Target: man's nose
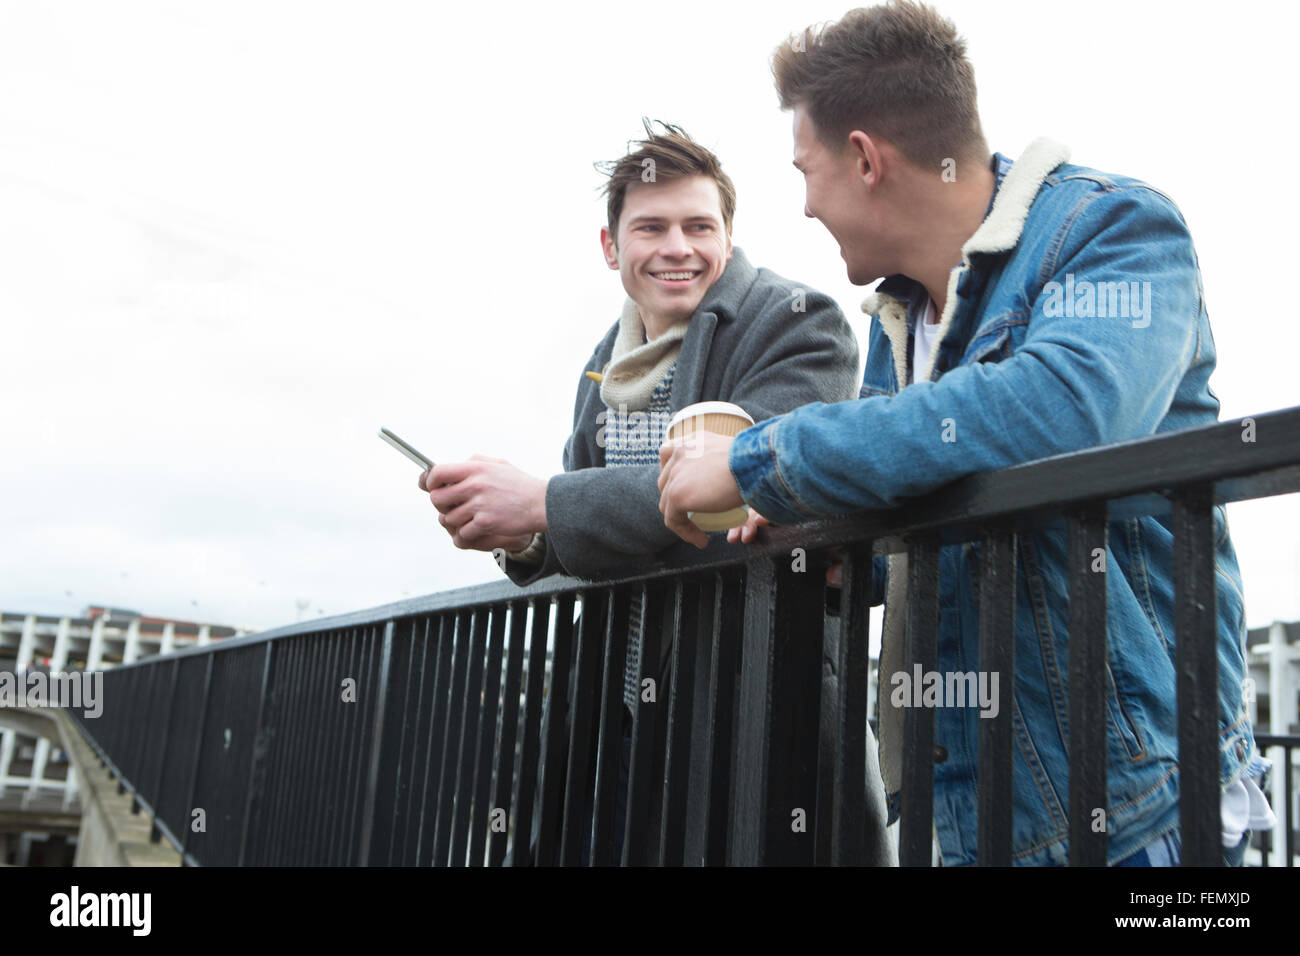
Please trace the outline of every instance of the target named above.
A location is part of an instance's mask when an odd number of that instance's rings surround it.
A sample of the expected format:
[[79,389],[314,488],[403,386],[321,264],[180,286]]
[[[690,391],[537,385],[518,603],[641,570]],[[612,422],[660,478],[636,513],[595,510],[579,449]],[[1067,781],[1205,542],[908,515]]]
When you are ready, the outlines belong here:
[[692,250],[683,230],[679,227],[669,227],[665,232],[663,245],[661,249],[661,254],[673,256],[685,256],[690,254]]

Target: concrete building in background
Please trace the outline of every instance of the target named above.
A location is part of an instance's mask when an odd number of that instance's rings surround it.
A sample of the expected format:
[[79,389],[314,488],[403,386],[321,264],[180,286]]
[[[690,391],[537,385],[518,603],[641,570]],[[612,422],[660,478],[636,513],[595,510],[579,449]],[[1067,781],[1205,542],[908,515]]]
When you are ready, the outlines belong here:
[[[82,818],[77,776],[65,753],[55,723],[31,711],[0,706],[0,865],[71,865]],[[0,671],[21,674],[36,668],[54,673],[100,670],[247,633],[247,629],[148,616],[122,608],[89,606],[77,618],[0,611]]]

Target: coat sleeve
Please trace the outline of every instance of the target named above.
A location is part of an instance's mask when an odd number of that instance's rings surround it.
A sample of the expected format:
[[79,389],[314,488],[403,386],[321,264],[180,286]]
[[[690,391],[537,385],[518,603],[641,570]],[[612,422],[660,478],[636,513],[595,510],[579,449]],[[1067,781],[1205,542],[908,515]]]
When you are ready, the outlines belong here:
[[[594,462],[586,436],[590,430],[583,423],[584,407],[592,407],[591,396],[599,387],[585,376],[588,371],[600,371],[603,366],[602,357],[604,349],[597,345],[580,378],[575,399],[573,429],[565,444],[562,456],[564,473],[575,471],[604,471],[603,459]],[[504,557],[501,565],[508,578],[517,585],[524,586],[551,575],[566,572],[552,543],[551,533],[542,534],[545,545],[542,562],[538,564],[526,563]],[[548,525],[555,525],[551,492],[556,476],[548,483],[547,496]]]
[[[1196,257],[1188,230],[1175,206],[1153,190],[1135,187],[1082,201],[1074,211],[1040,274],[1042,285],[1024,290],[1030,321],[1019,349],[1000,361],[967,363],[948,372],[937,381],[917,383],[892,396],[809,406],[745,430],[732,446],[729,465],[745,500],[768,518],[783,523],[897,506],[901,499],[929,492],[964,476],[1154,433],[1167,413],[1198,346],[1204,315]],[[1111,284],[1147,283],[1149,319],[1065,315],[1053,306],[1054,285],[1064,285],[1069,274],[1104,289]]]
[[[770,285],[750,291],[756,302],[745,301],[741,311],[748,326],[727,362],[720,399],[739,404],[758,421],[813,401],[833,401],[854,394],[858,360],[857,339],[838,307],[828,296]],[[545,562],[527,577],[506,571],[516,583],[527,584],[555,571],[590,579],[683,545],[679,537],[667,528],[659,510],[658,465],[606,468],[601,465],[572,468],[573,455],[566,453],[566,471],[551,478],[547,492],[547,553]],[[576,421],[568,452],[584,442],[579,433],[595,424]]]

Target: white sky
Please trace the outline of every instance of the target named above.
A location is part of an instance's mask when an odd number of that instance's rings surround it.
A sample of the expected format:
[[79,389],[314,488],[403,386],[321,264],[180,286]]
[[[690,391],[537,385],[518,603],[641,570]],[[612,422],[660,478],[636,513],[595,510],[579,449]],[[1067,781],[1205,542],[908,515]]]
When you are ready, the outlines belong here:
[[[455,550],[415,482],[418,470],[374,437],[384,423],[438,461],[496,454],[542,475],[558,471],[579,370],[622,306],[623,288],[601,260],[596,236],[605,214],[593,161],[618,157],[646,115],[678,123],[718,152],[739,190],[734,239],[754,261],[836,296],[863,340],[868,326],[830,235],[802,214],[802,179],[790,164],[790,117],[777,109],[767,58],[786,33],[846,11],[844,2],[534,3],[530,4],[0,2],[0,609],[62,614],[92,602],[249,627],[294,621],[298,597],[327,615],[501,577],[489,555]],[[1038,134],[1068,142],[1076,162],[1149,180],[1180,203],[1197,243],[1220,360],[1214,383],[1226,419],[1294,405],[1299,334],[1285,290],[1294,269],[1295,7],[1150,2],[1022,3],[947,0],[938,4],[969,40],[990,146],[1013,157]],[[1300,505],[1295,496],[1230,507],[1252,625],[1300,617]]]

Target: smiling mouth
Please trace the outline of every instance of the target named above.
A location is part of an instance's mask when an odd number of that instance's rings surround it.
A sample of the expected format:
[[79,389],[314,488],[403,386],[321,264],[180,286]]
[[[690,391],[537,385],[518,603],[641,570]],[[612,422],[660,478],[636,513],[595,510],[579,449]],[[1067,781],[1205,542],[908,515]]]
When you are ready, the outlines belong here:
[[653,277],[661,281],[675,283],[684,283],[692,280],[701,274],[701,270],[680,270],[676,271],[663,271],[650,273]]

